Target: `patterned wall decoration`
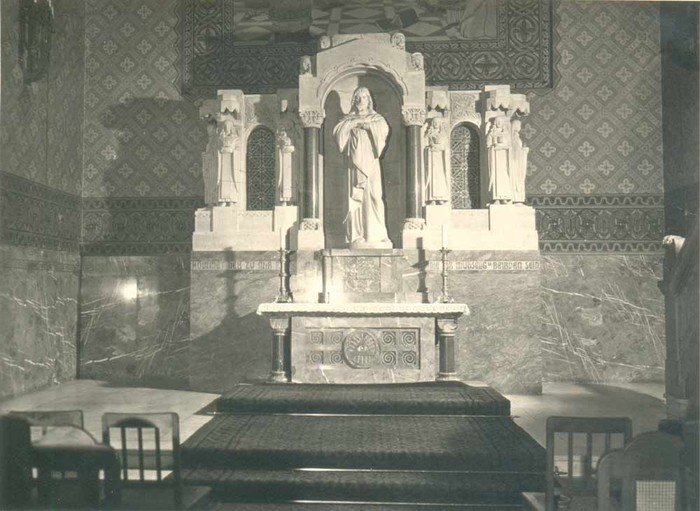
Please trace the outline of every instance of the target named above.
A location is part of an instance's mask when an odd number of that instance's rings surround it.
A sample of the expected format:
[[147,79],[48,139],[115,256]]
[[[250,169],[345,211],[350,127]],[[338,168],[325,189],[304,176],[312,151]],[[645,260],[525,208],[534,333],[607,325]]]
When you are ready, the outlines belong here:
[[248,138],[246,153],[246,210],[273,210],[276,202],[276,193],[275,166],[276,156],[275,135],[268,127],[258,126],[253,130]]
[[80,197],[57,190],[5,172],[0,172],[0,217],[2,221],[0,228],[0,241],[12,245],[30,246],[45,249],[78,251],[81,218],[80,205]]
[[466,124],[460,124],[453,129],[450,136],[451,149],[450,154],[451,160],[450,164],[451,172],[451,191],[452,207],[456,209],[466,209],[479,208],[480,182],[480,173],[479,138],[476,130]]
[[406,35],[408,52],[422,52],[425,56],[427,78],[430,85],[448,85],[453,89],[475,89],[486,83],[515,83],[524,88],[551,86],[551,4],[549,0],[466,0],[462,2],[424,2],[413,0],[349,0],[341,2],[304,1],[252,4],[243,0],[210,1],[184,0],[182,9],[183,89],[186,94],[196,97],[208,95],[217,88],[241,88],[248,92],[268,92],[297,85],[299,56],[316,53],[316,37],[323,35],[401,31]]
[[84,175],[83,195],[89,197],[189,197],[202,194],[201,155],[206,143],[206,127],[198,118],[198,109],[192,102],[183,100],[179,93],[177,37],[176,29],[178,0],[153,1],[145,0],[86,0],[86,18],[85,39],[86,49]]
[[0,143],[3,156],[2,170],[68,193],[80,194],[82,166],[82,110],[84,63],[84,47],[83,38],[75,34],[82,34],[84,29],[84,3],[70,0],[58,0],[53,2],[54,18],[49,67],[45,76],[30,85],[25,85],[22,68],[18,60],[19,36],[19,0],[2,1],[2,122],[0,126]]
[[202,198],[182,197],[184,198],[84,198],[83,206],[82,252],[86,255],[147,255],[169,253],[187,253],[191,251],[191,237],[194,230],[194,209],[204,206]]
[[540,94],[530,92],[531,115],[524,119],[522,133],[526,144],[531,147],[528,165],[527,191],[532,195],[545,195],[653,194],[662,193],[661,80],[658,2],[613,2],[561,1],[556,6],[556,70],[558,75],[554,89]]
[[567,196],[552,195],[530,196],[527,202],[536,208],[536,219],[541,251],[551,252],[660,252],[664,229],[663,194],[649,194],[647,195],[613,195]]

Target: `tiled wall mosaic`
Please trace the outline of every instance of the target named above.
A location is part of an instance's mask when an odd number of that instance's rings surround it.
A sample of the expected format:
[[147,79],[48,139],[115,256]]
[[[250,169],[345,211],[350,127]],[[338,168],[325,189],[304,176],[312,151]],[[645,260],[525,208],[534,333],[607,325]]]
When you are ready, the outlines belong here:
[[54,18],[48,71],[45,77],[31,84],[25,84],[22,69],[18,59],[19,37],[19,0],[2,0],[2,122],[0,126],[0,143],[3,156],[1,170],[64,192],[80,195],[82,172],[82,147],[84,55],[83,33],[84,29],[83,2],[72,0],[54,0],[53,5]]
[[179,63],[176,10],[179,4],[178,0],[151,1],[147,0],[86,0],[86,22],[85,35],[86,57],[83,197],[190,197],[202,194],[201,153],[205,146],[206,128],[198,118],[198,109],[192,102],[183,100],[179,92]]
[[405,35],[407,51],[424,53],[427,80],[430,85],[447,85],[452,89],[476,89],[487,83],[516,83],[523,87],[551,87],[551,0],[471,0],[463,2],[426,2],[414,0],[345,0],[341,2],[286,2],[255,4],[241,0],[210,2],[184,0],[182,9],[183,69],[183,87],[187,94],[196,97],[209,94],[217,88],[240,88],[249,93],[267,92],[297,86],[299,56],[317,53],[317,37],[345,34],[400,31]]
[[529,94],[532,113],[523,122],[522,135],[531,148],[528,165],[527,191],[531,195],[659,194],[663,192],[662,176],[660,30],[658,2],[608,2],[560,1],[556,8],[556,72],[555,87],[549,91]]

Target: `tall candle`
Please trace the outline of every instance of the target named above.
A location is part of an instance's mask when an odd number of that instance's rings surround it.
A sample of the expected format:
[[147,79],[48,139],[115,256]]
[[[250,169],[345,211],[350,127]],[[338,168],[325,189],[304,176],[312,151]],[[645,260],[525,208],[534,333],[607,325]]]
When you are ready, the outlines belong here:
[[285,237],[283,233],[284,232],[282,228],[280,226],[279,231],[279,246],[281,250],[284,250],[286,248],[285,243]]
[[447,224],[443,224],[442,227],[442,248],[447,248],[448,246],[448,228]]

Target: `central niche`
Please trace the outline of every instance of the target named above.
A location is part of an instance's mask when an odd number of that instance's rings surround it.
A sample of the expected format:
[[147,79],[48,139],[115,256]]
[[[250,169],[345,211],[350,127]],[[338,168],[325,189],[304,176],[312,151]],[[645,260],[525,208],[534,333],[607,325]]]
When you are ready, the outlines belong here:
[[347,165],[333,138],[333,128],[344,115],[350,111],[352,94],[359,87],[367,87],[370,91],[373,99],[375,111],[385,118],[390,128],[388,141],[381,159],[382,183],[388,234],[394,248],[400,248],[402,241],[402,229],[406,211],[405,190],[405,131],[402,124],[400,96],[388,78],[375,73],[351,75],[338,80],[329,93],[324,104],[325,114],[321,153],[323,165],[323,220],[326,248],[347,248],[344,222],[348,209],[349,181]]

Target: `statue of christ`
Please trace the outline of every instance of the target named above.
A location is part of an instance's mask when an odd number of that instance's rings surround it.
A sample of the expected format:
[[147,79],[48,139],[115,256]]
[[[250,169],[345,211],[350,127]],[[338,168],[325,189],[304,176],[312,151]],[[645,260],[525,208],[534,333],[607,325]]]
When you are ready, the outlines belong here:
[[375,112],[370,92],[366,87],[359,87],[353,93],[350,112],[342,118],[334,128],[333,135],[341,153],[345,155],[349,172],[349,202],[348,213],[345,221],[346,231],[346,241],[350,244],[350,248],[393,248],[387,232],[382,189],[380,158],[387,142],[389,127],[383,116]]

